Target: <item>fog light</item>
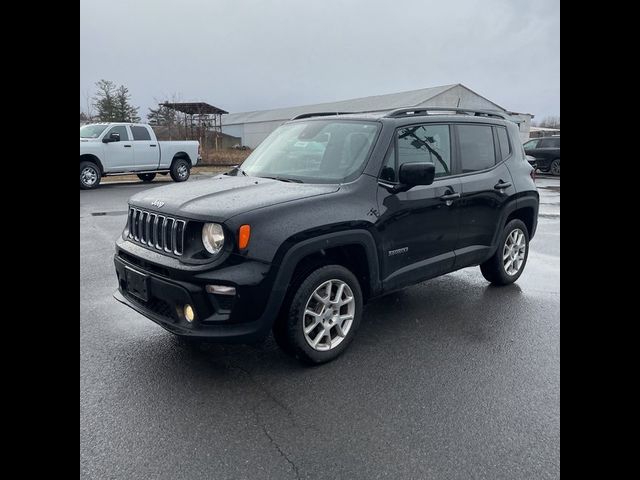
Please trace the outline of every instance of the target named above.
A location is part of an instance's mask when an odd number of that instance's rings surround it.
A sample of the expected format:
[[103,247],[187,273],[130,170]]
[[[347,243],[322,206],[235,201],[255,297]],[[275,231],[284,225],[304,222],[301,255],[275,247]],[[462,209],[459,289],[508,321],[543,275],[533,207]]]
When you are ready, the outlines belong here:
[[235,287],[220,285],[207,285],[205,290],[209,293],[223,295],[230,295],[232,296],[236,294],[236,290]]
[[192,322],[195,318],[195,314],[193,308],[188,304],[184,306],[184,311],[183,309],[184,315],[185,317],[188,322]]

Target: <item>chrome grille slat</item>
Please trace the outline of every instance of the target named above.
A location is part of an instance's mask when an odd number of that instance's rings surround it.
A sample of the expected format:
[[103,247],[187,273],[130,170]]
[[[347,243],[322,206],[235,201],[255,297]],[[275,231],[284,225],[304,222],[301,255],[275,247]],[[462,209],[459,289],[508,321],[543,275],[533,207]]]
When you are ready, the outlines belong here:
[[128,231],[127,238],[131,241],[177,256],[181,256],[184,252],[184,240],[187,221],[139,209],[130,206],[127,221]]

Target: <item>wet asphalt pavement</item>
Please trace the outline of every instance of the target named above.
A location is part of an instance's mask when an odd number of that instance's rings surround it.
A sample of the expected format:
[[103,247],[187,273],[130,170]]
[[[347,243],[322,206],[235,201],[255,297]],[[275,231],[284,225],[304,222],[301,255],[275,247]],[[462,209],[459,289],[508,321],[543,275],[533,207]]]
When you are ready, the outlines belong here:
[[538,183],[542,199],[537,235],[532,242],[526,270],[516,284],[501,288],[490,287],[475,267],[437,278],[372,302],[366,307],[363,322],[351,347],[337,361],[315,368],[304,367],[280,351],[272,340],[258,346],[206,344],[188,345],[111,297],[117,286],[113,265],[114,241],[125,225],[127,197],[150,186],[138,184],[104,184],[99,190],[80,193],[80,441],[80,470],[82,479],[222,479],[311,478],[550,479],[559,477],[559,332],[560,180],[540,177]]

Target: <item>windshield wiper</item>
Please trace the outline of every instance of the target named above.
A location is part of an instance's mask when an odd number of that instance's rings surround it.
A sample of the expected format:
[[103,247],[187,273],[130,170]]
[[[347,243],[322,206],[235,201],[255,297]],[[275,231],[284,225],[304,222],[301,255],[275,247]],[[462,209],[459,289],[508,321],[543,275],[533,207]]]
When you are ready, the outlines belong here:
[[260,178],[265,178],[272,179],[284,182],[300,183],[304,183],[302,180],[278,176],[265,176]]

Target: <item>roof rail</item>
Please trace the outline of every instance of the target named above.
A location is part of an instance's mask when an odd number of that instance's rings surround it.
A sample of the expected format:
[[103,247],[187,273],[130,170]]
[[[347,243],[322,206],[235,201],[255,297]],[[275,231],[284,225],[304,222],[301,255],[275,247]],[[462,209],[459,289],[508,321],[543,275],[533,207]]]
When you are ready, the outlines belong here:
[[339,115],[344,115],[354,113],[352,112],[317,112],[313,113],[306,113],[298,115],[292,118],[291,120],[295,120],[314,117],[328,116]]
[[453,112],[456,114],[461,114],[473,116],[488,117],[500,118],[501,119],[510,120],[509,116],[500,112],[453,107],[407,107],[388,112],[384,117],[391,118],[398,118],[406,116],[422,116],[429,115],[429,112]]

